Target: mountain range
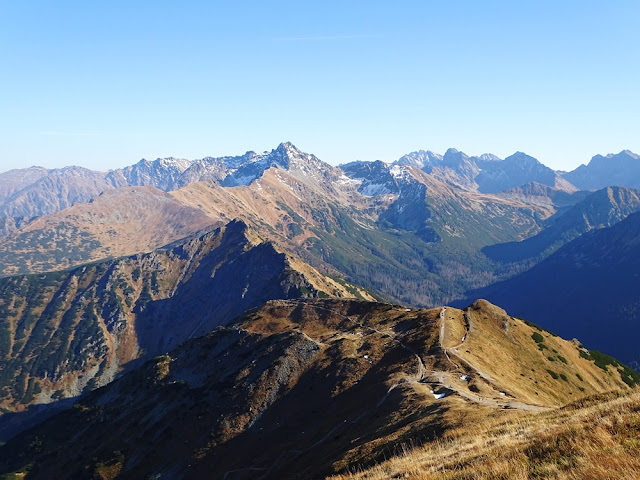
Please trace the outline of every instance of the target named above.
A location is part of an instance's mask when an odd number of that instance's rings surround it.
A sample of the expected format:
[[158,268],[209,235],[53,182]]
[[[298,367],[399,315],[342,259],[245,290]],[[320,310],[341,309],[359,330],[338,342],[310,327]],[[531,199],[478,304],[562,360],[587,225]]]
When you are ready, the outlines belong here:
[[[143,159],[131,166],[107,172],[92,171],[82,167],[68,167],[52,170],[41,167],[33,167],[0,173],[0,216],[3,220],[3,231],[8,232],[32,218],[57,212],[78,202],[86,202],[107,190],[127,186],[152,186],[166,192],[200,181],[214,181],[227,186],[248,185],[270,167],[279,167],[288,170],[299,168],[326,172],[328,166],[314,156],[302,152],[287,142],[268,152],[258,153],[250,151],[241,156],[209,157],[192,161],[170,157],[150,161]],[[403,156],[393,163],[417,167],[443,181],[485,193],[495,193],[533,182],[570,192],[580,189],[593,190],[613,186],[640,188],[640,162],[637,155],[627,150],[615,155],[595,156],[588,165],[583,165],[570,172],[556,172],[524,153],[518,152],[502,160],[491,153],[472,158],[452,148],[442,155],[429,151],[416,151]]]
[[[427,307],[470,298],[468,293],[519,274],[545,258],[566,243],[591,230],[612,225],[639,209],[638,191],[625,187],[608,187],[597,192],[578,191],[566,182],[567,174],[553,171],[520,151],[504,160],[490,154],[472,158],[452,148],[442,155],[427,151],[412,152],[391,164],[380,162],[355,162],[335,168],[285,142],[272,151],[192,161],[171,158],[146,161],[104,174],[70,167],[52,171],[34,167],[23,172],[13,171],[0,175],[0,184],[5,210],[31,197],[29,208],[7,222],[17,228],[4,236],[0,251],[0,271],[5,275],[40,273],[153,250],[208,228],[215,228],[237,218],[249,225],[252,230],[325,274],[340,277],[376,291],[390,301]],[[20,222],[38,211],[63,207],[43,200],[52,197],[74,204],[55,213]],[[637,157],[626,151],[607,159],[625,158],[628,164]],[[87,203],[75,200],[79,191],[93,197]],[[94,190],[78,188],[92,183]]]
[[[502,160],[491,153],[472,158],[452,148],[442,155],[428,151],[412,152],[392,163],[358,161],[334,167],[286,142],[269,152],[195,160],[162,158],[103,173],[76,167],[49,170],[39,167],[0,173],[0,440],[0,475],[16,478],[318,478],[369,469],[417,442],[429,450],[477,422],[492,429],[498,416],[511,426],[564,414],[582,432],[581,416],[592,415],[591,401],[626,402],[625,418],[633,416],[633,388],[640,380],[640,374],[608,354],[636,367],[640,363],[633,339],[640,333],[637,280],[639,274],[640,195],[635,178],[640,159],[630,152],[597,157],[572,172],[556,172],[520,151]],[[518,456],[531,459],[531,446]]]
[[[57,214],[37,219],[6,236],[0,254],[3,274],[39,272],[152,249],[197,231],[207,223],[221,225],[235,218],[241,218],[262,235],[281,245],[323,272],[341,276],[378,291],[389,299],[420,305],[436,305],[461,295],[464,289],[481,286],[488,272],[478,248],[495,243],[522,239],[542,229],[542,222],[556,211],[554,205],[539,205],[458,188],[411,166],[379,164],[367,173],[347,166],[340,168],[332,167],[288,144],[283,144],[270,154],[248,164],[233,163],[238,169],[265,168],[250,184],[230,187],[210,182],[191,183],[164,196],[159,191],[125,188],[105,193],[88,205],[78,204]],[[449,272],[461,268],[472,268],[467,280],[458,286],[448,278]],[[459,251],[457,265],[451,265],[451,248]],[[371,191],[385,183],[391,182],[387,190]],[[427,257],[428,261],[417,263],[415,259]],[[140,208],[130,206],[139,200]],[[381,273],[391,268],[390,275]]]

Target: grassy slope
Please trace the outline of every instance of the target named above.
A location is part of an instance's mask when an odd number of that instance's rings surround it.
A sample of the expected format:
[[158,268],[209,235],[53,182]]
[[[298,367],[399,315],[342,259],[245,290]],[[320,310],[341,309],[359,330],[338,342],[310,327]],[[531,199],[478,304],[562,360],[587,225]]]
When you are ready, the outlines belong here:
[[[614,368],[605,371],[579,354],[577,346],[506,315],[502,310],[481,300],[465,311],[446,309],[442,331],[442,309],[421,310],[383,304],[343,300],[282,301],[273,301],[242,318],[240,323],[192,341],[83,399],[76,407],[13,439],[0,452],[2,472],[12,472],[34,463],[31,478],[55,478],[62,471],[95,471],[107,464],[129,465],[122,478],[142,478],[150,473],[183,472],[190,478],[222,477],[225,472],[238,471],[229,478],[314,478],[351,470],[358,465],[375,465],[411,444],[428,443],[434,448],[433,440],[455,438],[462,430],[480,433],[498,422],[533,418],[529,410],[544,411],[589,394],[628,389]],[[553,363],[564,364],[554,369],[572,379],[553,378],[544,368]],[[450,392],[445,398],[436,399],[430,390]],[[523,378],[519,373],[531,367],[530,378]],[[554,362],[546,358],[551,352],[559,358]],[[470,377],[466,383],[459,378],[463,373]],[[473,356],[482,346],[485,355]],[[556,415],[561,409],[542,414]],[[584,392],[575,386],[584,383]],[[71,458],[61,452],[74,452]],[[549,346],[540,350],[540,342]]]
[[440,440],[422,447],[406,445],[401,455],[367,469],[354,468],[357,473],[334,476],[331,480],[380,480],[392,478],[454,480],[525,479],[538,478],[567,480],[591,478],[623,479],[640,478],[640,392],[634,391],[627,394],[614,393],[598,395],[574,402],[560,409],[535,414],[511,411],[486,417],[473,425],[465,425],[449,431]]
[[169,195],[151,187],[128,187],[108,191],[88,203],[78,203],[62,211],[36,219],[4,239],[0,246],[0,276],[43,272],[61,269],[101,259],[151,251],[177,239],[190,235],[215,222],[198,209],[184,205]]

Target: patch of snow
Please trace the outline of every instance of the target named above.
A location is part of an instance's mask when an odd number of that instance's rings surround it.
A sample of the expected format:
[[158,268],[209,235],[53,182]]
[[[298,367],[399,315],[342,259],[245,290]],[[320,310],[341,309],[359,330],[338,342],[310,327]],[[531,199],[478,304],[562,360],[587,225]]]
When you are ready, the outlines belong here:
[[359,190],[361,194],[368,196],[373,196],[387,194],[392,192],[385,184],[377,184],[371,183],[373,184],[368,184],[364,186]]
[[362,179],[354,179],[350,178],[344,174],[343,174],[336,180],[336,184],[341,185],[347,185],[358,186],[362,183]]
[[257,179],[256,175],[249,175],[236,177],[236,176],[232,174],[231,176],[236,184],[237,185],[249,185],[256,177]]
[[391,175],[395,178],[403,178],[406,176],[406,172],[405,168],[402,167],[402,165],[396,164],[394,165],[393,165],[389,171]]

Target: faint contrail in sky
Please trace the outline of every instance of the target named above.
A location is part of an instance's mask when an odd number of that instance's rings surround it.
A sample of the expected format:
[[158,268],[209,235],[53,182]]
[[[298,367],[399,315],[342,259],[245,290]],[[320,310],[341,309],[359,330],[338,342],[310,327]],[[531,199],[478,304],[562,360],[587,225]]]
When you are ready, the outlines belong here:
[[75,132],[53,131],[45,131],[40,133],[40,135],[49,136],[77,136],[81,137],[88,136],[102,136],[106,133],[92,132]]
[[347,35],[328,35],[306,36],[277,37],[275,40],[283,41],[325,41],[344,40],[355,39],[374,38],[379,37],[379,35],[371,34],[349,34]]

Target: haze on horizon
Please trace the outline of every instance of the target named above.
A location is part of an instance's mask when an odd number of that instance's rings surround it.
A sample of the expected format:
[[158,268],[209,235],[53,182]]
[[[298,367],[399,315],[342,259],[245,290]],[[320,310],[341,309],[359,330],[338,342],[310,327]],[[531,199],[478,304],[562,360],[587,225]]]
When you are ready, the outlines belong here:
[[191,159],[269,150],[286,140],[332,164],[357,160],[394,160],[411,151],[429,149],[442,154],[451,146],[471,155],[493,153],[503,158],[522,150],[552,168],[570,170],[598,154],[617,153],[625,148],[640,154],[639,122],[640,96],[637,87],[640,47],[636,28],[640,15],[640,4],[634,1],[594,2],[458,2],[454,5],[434,2],[330,2],[307,4],[245,2],[242,6],[193,1],[177,4],[170,2],[51,3],[38,1],[3,4],[0,8],[1,98],[4,115],[0,116],[1,171],[38,165],[50,168],[76,164],[98,170],[114,169],[145,159],[171,156]]

